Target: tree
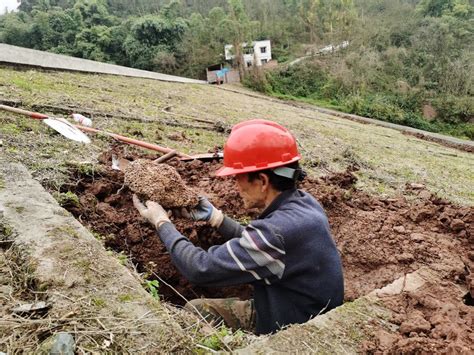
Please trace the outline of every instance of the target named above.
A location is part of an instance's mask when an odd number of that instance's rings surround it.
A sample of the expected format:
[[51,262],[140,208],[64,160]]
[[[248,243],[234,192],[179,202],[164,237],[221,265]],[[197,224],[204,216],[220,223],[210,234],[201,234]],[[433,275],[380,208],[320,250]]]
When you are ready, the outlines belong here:
[[245,65],[243,55],[243,43],[251,44],[254,39],[253,33],[255,28],[256,23],[250,21],[245,11],[243,4],[241,0],[228,0],[229,9],[229,13],[219,24],[218,28],[223,34],[225,39],[232,43],[235,57],[234,59],[239,71],[240,77],[243,78],[245,74]]
[[179,18],[172,20],[162,16],[152,15],[148,15],[137,19],[132,23],[130,32],[125,41],[124,46],[125,51],[130,62],[141,69],[170,71],[175,68],[176,62],[174,55],[178,42],[180,42],[187,27],[186,23],[183,19]]
[[472,5],[470,4],[468,0],[421,0],[417,7],[417,11],[423,16],[438,17],[449,15],[460,18],[468,19],[472,15],[473,9]]

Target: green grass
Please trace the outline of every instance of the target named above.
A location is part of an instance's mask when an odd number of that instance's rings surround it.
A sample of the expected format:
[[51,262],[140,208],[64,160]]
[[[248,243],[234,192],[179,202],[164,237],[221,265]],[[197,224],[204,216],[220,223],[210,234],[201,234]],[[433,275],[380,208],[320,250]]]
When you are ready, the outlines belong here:
[[[274,120],[289,128],[298,140],[303,158],[302,162],[312,175],[320,176],[332,171],[342,171],[355,160],[360,166],[358,187],[370,193],[392,195],[402,192],[407,182],[423,182],[432,192],[457,203],[474,205],[474,162],[472,154],[408,136],[387,128],[367,124],[363,124],[302,108],[227,91],[212,86],[169,83],[145,79],[60,72],[18,71],[0,67],[0,85],[7,94],[6,99],[22,101],[26,109],[31,105],[69,106],[97,112],[92,118],[95,127],[121,134],[128,134],[136,138],[191,154],[206,152],[224,144],[227,134],[209,130],[166,125],[163,120],[169,120],[183,125],[200,124],[189,117],[194,117],[214,121],[224,121],[228,126],[247,119],[261,118]],[[8,159],[24,163],[38,180],[53,191],[59,191],[61,187],[70,177],[72,170],[81,165],[89,174],[94,174],[98,155],[113,142],[110,138],[91,135],[93,143],[88,145],[80,145],[61,137],[39,122],[13,114],[0,111],[0,138],[3,142],[0,154]],[[12,79],[39,84],[41,90],[31,91],[12,84]],[[172,133],[184,131],[187,139],[177,142],[167,136]],[[245,93],[256,94],[240,86],[224,86]],[[153,152],[127,146],[127,151]],[[111,114],[135,118],[131,119],[112,118]],[[171,113],[162,110],[166,107],[171,107]],[[332,102],[325,107],[336,108]],[[140,117],[148,122],[139,122]]]
[[68,191],[64,193],[57,193],[53,194],[53,195],[58,202],[62,207],[68,207],[72,206],[79,207],[80,203],[79,201],[79,197],[74,193],[70,191]]

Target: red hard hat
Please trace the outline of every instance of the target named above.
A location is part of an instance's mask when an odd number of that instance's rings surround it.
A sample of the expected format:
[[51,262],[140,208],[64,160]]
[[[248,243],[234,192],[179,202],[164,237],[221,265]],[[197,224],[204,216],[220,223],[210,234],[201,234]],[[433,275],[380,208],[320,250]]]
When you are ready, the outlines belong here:
[[225,176],[251,172],[279,167],[297,161],[301,158],[297,148],[296,140],[288,130],[282,126],[274,122],[266,120],[257,119],[243,122],[234,126],[224,147],[224,166],[216,172],[216,176]]

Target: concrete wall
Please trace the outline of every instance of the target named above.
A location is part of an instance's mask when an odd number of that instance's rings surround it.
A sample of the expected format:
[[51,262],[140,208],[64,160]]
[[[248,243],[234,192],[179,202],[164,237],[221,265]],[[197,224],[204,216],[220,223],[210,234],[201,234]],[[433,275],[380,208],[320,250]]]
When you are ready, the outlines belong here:
[[55,69],[117,75],[154,79],[157,80],[174,82],[206,84],[204,81],[169,75],[110,64],[83,59],[62,55],[41,51],[14,46],[0,43],[0,63],[4,63],[17,64],[51,69]]
[[[226,75],[223,77],[225,78],[221,78],[221,82],[228,83],[233,83],[240,82],[240,76],[238,70],[234,69],[233,69],[224,74]],[[207,71],[207,79],[208,83],[216,83],[217,81],[217,71]]]

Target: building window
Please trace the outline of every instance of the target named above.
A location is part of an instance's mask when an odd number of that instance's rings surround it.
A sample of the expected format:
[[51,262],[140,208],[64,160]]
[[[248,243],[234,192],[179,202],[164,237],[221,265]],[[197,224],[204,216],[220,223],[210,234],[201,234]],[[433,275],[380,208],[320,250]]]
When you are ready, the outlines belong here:
[[266,59],[261,59],[261,63],[264,64],[268,62],[268,60]]
[[254,53],[254,48],[252,47],[244,47],[243,49],[243,53],[247,55],[250,55]]
[[266,53],[267,47],[260,47],[260,52],[262,53]]

